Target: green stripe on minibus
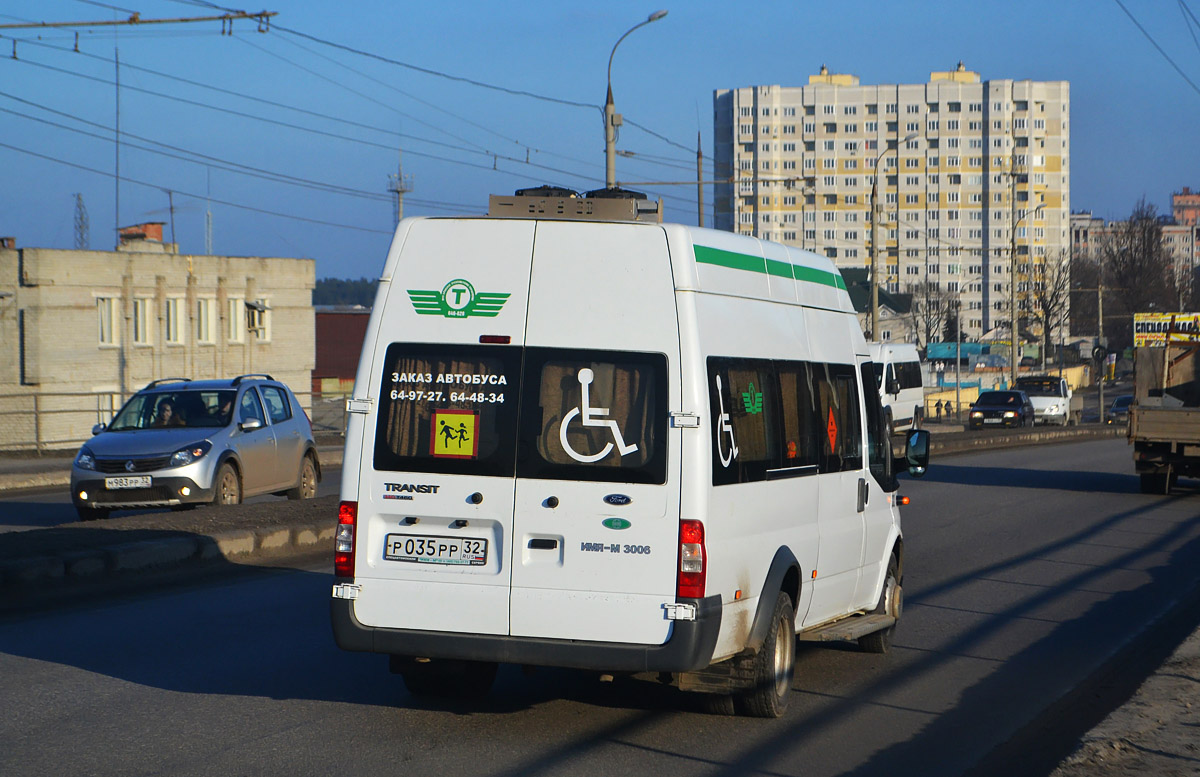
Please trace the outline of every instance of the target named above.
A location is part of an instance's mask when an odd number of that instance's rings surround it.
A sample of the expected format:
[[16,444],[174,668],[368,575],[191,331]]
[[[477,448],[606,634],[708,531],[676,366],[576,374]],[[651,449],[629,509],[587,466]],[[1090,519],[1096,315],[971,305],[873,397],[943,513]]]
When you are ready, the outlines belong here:
[[694,255],[697,262],[746,271],[761,273],[829,286],[843,290],[847,289],[840,273],[826,271],[801,265],[795,265],[785,262],[748,255],[694,244]]

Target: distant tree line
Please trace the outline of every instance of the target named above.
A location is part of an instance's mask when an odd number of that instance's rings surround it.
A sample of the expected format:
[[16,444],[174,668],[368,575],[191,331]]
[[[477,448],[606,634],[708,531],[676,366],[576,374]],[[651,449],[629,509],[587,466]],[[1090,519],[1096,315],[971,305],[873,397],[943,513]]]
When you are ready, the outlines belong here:
[[1141,198],[1126,221],[1120,222],[1093,247],[1090,255],[1076,255],[1071,265],[1071,328],[1074,333],[1093,334],[1097,331],[1097,287],[1104,287],[1104,335],[1108,338],[1110,351],[1133,345],[1132,318],[1135,313],[1150,312],[1193,311],[1198,303],[1192,268],[1173,268],[1171,256],[1163,240],[1162,222],[1154,205]]
[[375,298],[378,280],[363,277],[357,280],[347,279],[329,278],[317,279],[313,293],[313,305],[360,305],[366,307],[372,307]]

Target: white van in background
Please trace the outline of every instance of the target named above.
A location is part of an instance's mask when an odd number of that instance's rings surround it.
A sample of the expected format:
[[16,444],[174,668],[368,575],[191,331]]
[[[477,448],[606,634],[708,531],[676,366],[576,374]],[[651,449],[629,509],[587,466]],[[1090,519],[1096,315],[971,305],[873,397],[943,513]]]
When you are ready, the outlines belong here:
[[641,674],[705,694],[716,709],[779,716],[789,700],[796,638],[857,640],[866,651],[884,652],[902,609],[903,549],[895,469],[922,474],[928,459],[927,432],[912,432],[905,458],[893,459],[867,349],[841,275],[828,258],[726,232],[594,216],[627,201],[493,197],[520,215],[507,218],[409,218],[401,222],[391,245],[368,328],[349,409],[331,611],[335,639],[343,649],[384,653],[414,695],[486,693],[500,662]]
[[921,427],[924,416],[924,393],[922,372],[918,353],[915,345],[906,343],[869,342],[871,358],[874,364],[877,386],[889,427],[893,432]]

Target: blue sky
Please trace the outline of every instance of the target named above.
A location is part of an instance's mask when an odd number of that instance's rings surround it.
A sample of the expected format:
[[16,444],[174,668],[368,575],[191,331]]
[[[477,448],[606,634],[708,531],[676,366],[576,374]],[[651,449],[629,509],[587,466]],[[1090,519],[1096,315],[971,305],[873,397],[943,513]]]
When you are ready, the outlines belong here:
[[[1111,219],[1126,216],[1141,196],[1168,212],[1171,192],[1200,185],[1200,32],[1188,12],[1200,17],[1200,0],[1091,0],[1087,2],[690,2],[468,2],[416,3],[382,0],[337,3],[290,0],[247,9],[277,11],[268,33],[243,20],[222,36],[220,22],[79,29],[78,54],[73,30],[0,30],[0,235],[13,235],[20,246],[73,247],[75,193],[81,193],[89,215],[91,248],[111,249],[115,226],[114,49],[121,60],[120,224],[169,219],[167,190],[173,192],[175,236],[183,252],[203,252],[206,207],[213,213],[213,251],[220,254],[314,257],[319,277],[370,277],[378,274],[395,223],[386,185],[400,154],[414,186],[405,203],[406,216],[484,213],[488,195],[546,182],[586,190],[604,184],[602,108],[608,54],[622,33],[661,7],[670,14],[628,36],[615,55],[612,77],[616,108],[627,119],[618,141],[620,182],[694,181],[697,132],[707,163],[712,161],[712,90],[762,84],[801,85],[822,66],[857,75],[863,83],[925,83],[932,70],[951,70],[960,60],[987,79],[1069,80],[1071,87],[1071,206]],[[212,15],[214,4],[200,0],[2,0],[0,24],[117,19],[137,10],[144,19]],[[635,186],[665,198],[667,220],[696,224],[696,186]],[[1166,54],[1160,53],[1122,9],[1122,3]],[[712,187],[704,195],[711,224]],[[474,85],[468,80],[537,96]]]

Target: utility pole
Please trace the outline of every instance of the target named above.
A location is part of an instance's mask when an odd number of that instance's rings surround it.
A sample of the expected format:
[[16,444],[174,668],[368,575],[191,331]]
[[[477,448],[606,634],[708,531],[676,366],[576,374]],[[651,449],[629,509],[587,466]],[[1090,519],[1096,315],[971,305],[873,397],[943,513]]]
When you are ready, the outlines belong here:
[[[1103,330],[1103,287],[1102,276],[1098,276],[1097,291],[1098,296],[1097,300],[1098,312],[1097,316],[1098,330],[1098,346],[1106,345]],[[1098,366],[1099,378],[1099,421],[1103,425],[1105,408],[1104,397],[1104,380],[1106,376],[1107,360],[1107,351],[1105,347],[1105,357]]]
[[75,237],[74,244],[76,250],[88,250],[90,241],[88,213],[81,193],[75,193],[75,200],[74,227]]
[[[0,30],[93,27],[110,27],[189,23],[221,21],[221,35],[232,35],[234,20],[252,20],[257,22],[257,32],[268,33],[270,20],[279,13],[264,11],[252,13],[233,11],[217,15],[197,17],[142,18],[140,13],[135,12],[125,19],[96,21],[92,20],[65,22],[47,22],[0,24]],[[115,148],[114,235],[119,247],[120,225],[120,88],[119,49],[114,47],[115,84],[115,103],[114,138]],[[13,39],[12,57],[16,59],[18,41]],[[78,36],[76,36],[76,50],[78,47]]]
[[413,190],[412,178],[403,174],[402,167],[401,152],[398,150],[398,158],[397,173],[388,175],[387,190],[395,195],[394,209],[395,221],[397,225],[403,218],[403,199],[405,194]]
[[704,228],[704,212],[703,167],[703,158],[700,132],[698,130],[697,137],[697,182],[698,204],[698,226]]

